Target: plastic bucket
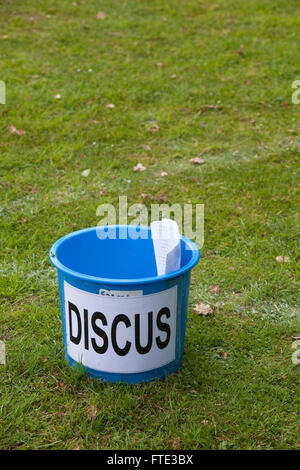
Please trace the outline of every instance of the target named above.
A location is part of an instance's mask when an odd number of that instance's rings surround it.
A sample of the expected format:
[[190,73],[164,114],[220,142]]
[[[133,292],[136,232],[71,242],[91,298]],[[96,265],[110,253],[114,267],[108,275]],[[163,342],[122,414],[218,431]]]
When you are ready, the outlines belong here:
[[[99,380],[114,382],[136,383],[165,377],[178,369],[182,361],[184,346],[190,278],[190,271],[198,262],[200,255],[198,247],[190,240],[181,235],[181,267],[177,271],[158,277],[150,226],[116,226],[94,227],[74,232],[59,239],[50,249],[50,261],[57,268],[58,276],[65,354],[69,365],[82,364],[87,374]],[[115,232],[116,239],[107,238],[107,229]]]

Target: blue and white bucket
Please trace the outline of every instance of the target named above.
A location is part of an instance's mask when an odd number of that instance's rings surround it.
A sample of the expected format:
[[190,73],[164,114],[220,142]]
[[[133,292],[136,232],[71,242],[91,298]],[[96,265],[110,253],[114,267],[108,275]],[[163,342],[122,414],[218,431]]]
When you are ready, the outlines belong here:
[[[181,236],[181,268],[168,274],[158,276],[150,227],[127,225],[89,228],[74,232],[59,239],[50,249],[50,260],[57,269],[59,286],[65,354],[69,365],[82,364],[88,375],[103,381],[133,383],[152,380],[158,378],[162,379],[174,372],[180,367],[183,357],[191,269],[197,264],[200,256],[198,247],[188,238]],[[115,238],[107,237],[108,230],[115,232]],[[130,235],[140,232],[138,238]]]

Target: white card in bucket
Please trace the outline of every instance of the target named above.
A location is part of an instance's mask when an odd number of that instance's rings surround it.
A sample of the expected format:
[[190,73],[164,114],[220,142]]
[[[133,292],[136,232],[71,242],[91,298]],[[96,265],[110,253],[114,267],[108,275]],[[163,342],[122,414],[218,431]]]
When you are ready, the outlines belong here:
[[162,292],[135,297],[113,297],[90,293],[74,287],[64,281],[64,295],[67,353],[72,359],[86,367],[99,371],[115,373],[137,373],[155,369],[163,366],[175,360],[176,339],[177,285]]
[[170,219],[163,218],[161,221],[155,221],[151,223],[151,233],[153,241],[157,270],[158,275],[162,275],[179,270],[181,263],[181,255],[180,234],[178,226],[176,222]]

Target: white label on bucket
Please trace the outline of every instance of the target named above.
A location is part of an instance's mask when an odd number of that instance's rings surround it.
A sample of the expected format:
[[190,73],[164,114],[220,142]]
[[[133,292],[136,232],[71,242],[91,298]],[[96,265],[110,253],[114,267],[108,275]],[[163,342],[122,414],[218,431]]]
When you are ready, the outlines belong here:
[[143,296],[143,291],[141,290],[132,291],[128,291],[112,290],[100,289],[99,292],[100,295],[110,297],[123,297],[121,298],[128,297],[136,297]]
[[138,373],[158,368],[171,362],[175,359],[176,337],[177,286],[158,293],[137,297],[113,298],[87,292],[76,288],[64,282],[66,332],[67,352],[71,358],[87,367],[104,372],[121,373]]

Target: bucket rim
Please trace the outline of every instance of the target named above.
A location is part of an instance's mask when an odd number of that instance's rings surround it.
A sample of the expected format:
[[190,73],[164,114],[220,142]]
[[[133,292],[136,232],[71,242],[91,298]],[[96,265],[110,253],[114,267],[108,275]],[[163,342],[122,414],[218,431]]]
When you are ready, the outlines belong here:
[[122,285],[126,286],[131,285],[137,285],[155,283],[180,276],[186,272],[191,270],[198,262],[200,258],[200,251],[196,244],[191,240],[183,235],[180,235],[180,239],[183,240],[192,252],[192,256],[189,262],[179,269],[167,274],[141,278],[120,279],[114,278],[108,278],[93,276],[75,271],[62,264],[56,256],[56,252],[60,245],[67,240],[82,233],[99,230],[100,227],[122,228],[127,227],[136,228],[138,227],[150,230],[150,226],[141,225],[123,224],[113,224],[115,225],[101,226],[95,226],[82,229],[72,232],[60,238],[53,244],[49,251],[49,257],[51,262],[56,269],[82,281],[100,284]]

